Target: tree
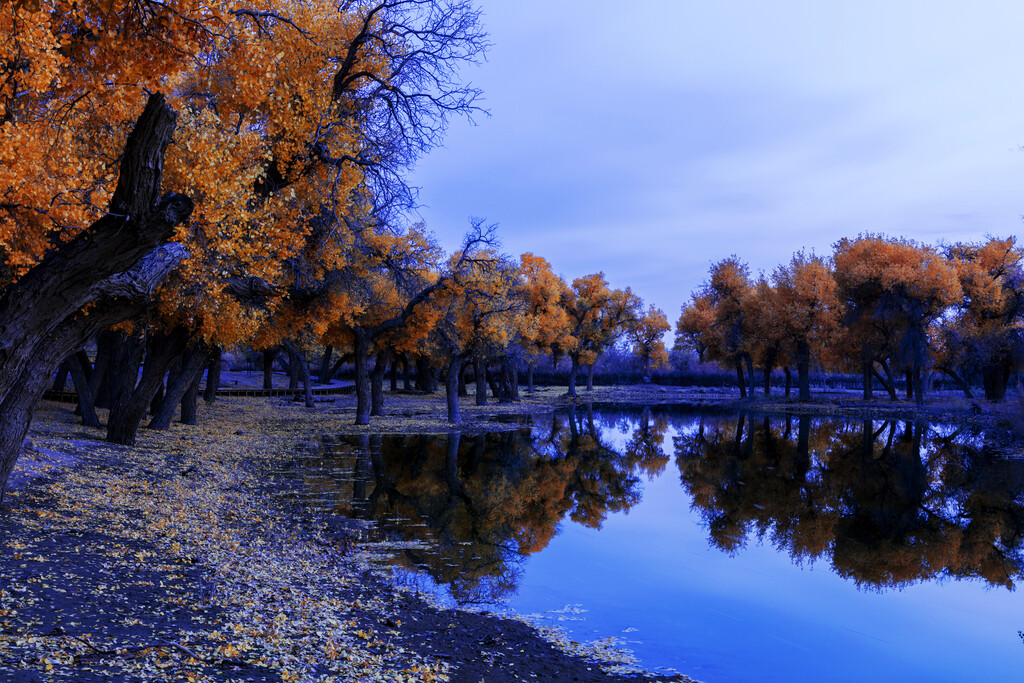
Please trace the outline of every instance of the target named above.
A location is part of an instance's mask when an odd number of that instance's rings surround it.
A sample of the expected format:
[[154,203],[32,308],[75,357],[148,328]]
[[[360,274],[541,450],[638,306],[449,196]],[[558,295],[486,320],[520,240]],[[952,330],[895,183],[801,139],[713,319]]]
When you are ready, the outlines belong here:
[[763,369],[764,391],[765,396],[770,395],[771,375],[776,366],[783,366],[787,374],[787,397],[789,392],[789,363],[792,357],[792,342],[781,322],[783,313],[779,290],[761,276],[742,302],[743,314],[748,331],[748,348],[753,364]]
[[576,376],[581,366],[587,366],[588,371],[587,388],[591,390],[594,365],[601,354],[615,342],[629,327],[636,318],[641,305],[639,298],[628,288],[621,290],[611,290],[602,273],[595,273],[575,279],[566,294],[562,304],[569,318],[569,335],[564,338],[564,349],[570,357],[572,363],[569,377],[568,396],[576,397]]
[[923,401],[921,375],[929,356],[928,328],[949,306],[961,299],[962,291],[955,272],[946,259],[933,248],[907,240],[864,235],[855,240],[843,239],[836,243],[834,256],[835,278],[847,309],[847,329],[854,346],[859,347],[867,397],[874,362],[883,363],[888,371],[888,360],[906,371],[909,392],[919,404]]
[[527,352],[528,380],[528,390],[532,393],[534,389],[533,375],[535,354],[542,356],[553,353],[554,349],[564,347],[569,328],[569,318],[561,303],[568,293],[568,287],[562,278],[554,274],[548,261],[531,253],[524,253],[520,258],[521,292],[526,304],[523,319],[522,343]]
[[[435,332],[446,359],[445,383],[449,423],[461,422],[458,398],[459,375],[465,362],[476,355],[503,348],[518,335],[519,318],[525,306],[517,288],[519,274],[515,264],[495,252],[494,225],[484,230],[482,222],[474,221],[474,227],[460,251],[450,257],[449,263],[430,299],[440,312]],[[478,375],[478,392],[483,389]]]
[[1005,395],[1007,382],[1012,372],[1024,366],[1024,272],[1022,268],[1024,249],[1018,246],[1014,237],[1004,239],[992,238],[976,244],[959,243],[946,248],[946,255],[956,272],[964,295],[954,315],[941,322],[936,367],[956,380],[969,396],[968,383],[972,377],[980,377],[988,400],[1002,400]]
[[710,294],[704,291],[691,294],[691,302],[681,308],[681,314],[676,323],[674,349],[681,350],[691,350],[697,354],[699,362],[704,362],[708,359],[711,349],[716,346],[717,341],[714,335],[715,307]]
[[[693,332],[700,337],[700,344],[706,344],[705,351],[710,359],[735,367],[741,398],[748,395],[742,365],[746,362],[752,392],[753,382],[750,350],[750,321],[744,310],[744,302],[752,290],[748,266],[734,255],[711,266],[709,280],[701,289],[699,299],[705,308],[695,309],[690,323],[696,324],[711,323],[710,329]],[[710,319],[705,315],[709,311],[714,312]]]
[[670,327],[664,312],[651,304],[646,312],[639,316],[629,329],[627,334],[633,345],[633,353],[640,358],[644,378],[649,379],[652,360],[655,368],[667,366],[668,356],[664,341],[664,334],[669,331]]
[[779,334],[791,344],[798,371],[799,399],[803,401],[810,400],[809,379],[809,368],[812,357],[821,355],[838,333],[841,311],[837,284],[826,262],[821,258],[798,251],[787,266],[781,266],[774,271],[773,279],[778,299],[776,328]]

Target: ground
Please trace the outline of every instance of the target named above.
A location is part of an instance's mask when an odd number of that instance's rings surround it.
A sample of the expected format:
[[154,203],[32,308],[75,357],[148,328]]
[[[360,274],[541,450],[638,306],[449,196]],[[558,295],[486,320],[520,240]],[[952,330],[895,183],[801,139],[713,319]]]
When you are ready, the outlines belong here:
[[[442,395],[388,394],[386,414],[367,427],[353,427],[354,397],[328,397],[309,409],[284,398],[223,398],[202,409],[198,428],[175,424],[170,431],[143,431],[137,448],[105,444],[102,431],[79,425],[69,405],[43,403],[33,422],[28,449],[19,462],[5,508],[0,511],[0,669],[10,681],[76,680],[351,681],[626,681],[642,676],[621,652],[571,643],[521,622],[485,614],[439,608],[423,596],[388,583],[374,558],[387,549],[362,542],[361,529],[283,506],[265,472],[289,457],[289,447],[317,432],[448,432]],[[773,412],[825,412],[875,418],[925,417],[997,426],[1010,435],[1021,411],[1016,401],[999,406],[947,396],[933,397],[925,408],[887,400],[864,403],[852,394],[820,394],[808,405],[781,396],[740,401],[731,393],[647,386],[598,388],[580,397],[601,402],[685,404]],[[517,403],[476,407],[466,398],[463,407],[467,429],[495,429],[497,414],[545,411],[570,402],[563,389],[546,388]]]

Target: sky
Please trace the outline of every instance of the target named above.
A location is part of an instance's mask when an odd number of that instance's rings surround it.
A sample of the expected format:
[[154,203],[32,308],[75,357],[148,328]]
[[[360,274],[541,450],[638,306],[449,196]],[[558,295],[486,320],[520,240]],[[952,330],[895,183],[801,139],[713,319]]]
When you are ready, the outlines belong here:
[[447,250],[456,249],[472,215],[498,224],[503,251],[513,256],[529,251],[546,258],[566,280],[602,270],[612,287],[627,287],[665,311],[672,324],[713,263],[735,253],[749,264],[753,275],[770,272],[802,248],[827,256],[836,240],[870,231],[934,244],[1019,234],[1024,204],[1024,2],[867,0],[855,3],[804,0],[637,0],[627,3],[598,0],[477,0],[492,46],[485,63],[463,69],[466,80],[483,89],[488,117],[452,121],[445,144],[420,161],[411,179],[420,189],[420,215]]

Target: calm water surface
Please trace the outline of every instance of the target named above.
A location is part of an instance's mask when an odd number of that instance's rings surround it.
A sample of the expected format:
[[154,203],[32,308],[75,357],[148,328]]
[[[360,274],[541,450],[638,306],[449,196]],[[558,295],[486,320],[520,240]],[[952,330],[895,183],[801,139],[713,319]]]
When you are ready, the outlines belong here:
[[1024,532],[1024,462],[991,453],[985,432],[921,422],[693,414],[664,409],[604,409],[537,417],[532,427],[485,435],[351,437],[307,445],[297,467],[307,504],[348,516],[375,520],[379,529],[395,538],[425,540],[429,550],[408,551],[397,559],[462,603],[499,604],[565,628],[576,641],[618,637],[649,668],[669,667],[705,681],[1024,681],[1024,600],[1014,588],[1022,576]]

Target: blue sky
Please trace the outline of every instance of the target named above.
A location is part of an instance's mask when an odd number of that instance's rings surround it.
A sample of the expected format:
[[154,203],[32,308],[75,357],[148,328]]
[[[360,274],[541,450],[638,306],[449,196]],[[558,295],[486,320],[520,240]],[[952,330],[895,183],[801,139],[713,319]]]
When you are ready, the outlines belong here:
[[828,255],[835,240],[869,230],[934,243],[1018,234],[1024,209],[1024,95],[1024,2],[865,2],[658,0],[613,3],[602,0],[478,0],[493,47],[485,64],[465,70],[466,78],[484,90],[489,118],[452,122],[445,147],[422,159],[412,179],[421,189],[421,215],[446,248],[455,249],[471,215],[499,224],[504,251],[514,256],[529,250],[548,259],[567,280],[601,270],[615,288],[628,286],[675,318],[712,263],[735,252],[757,271],[769,271],[803,247]]

